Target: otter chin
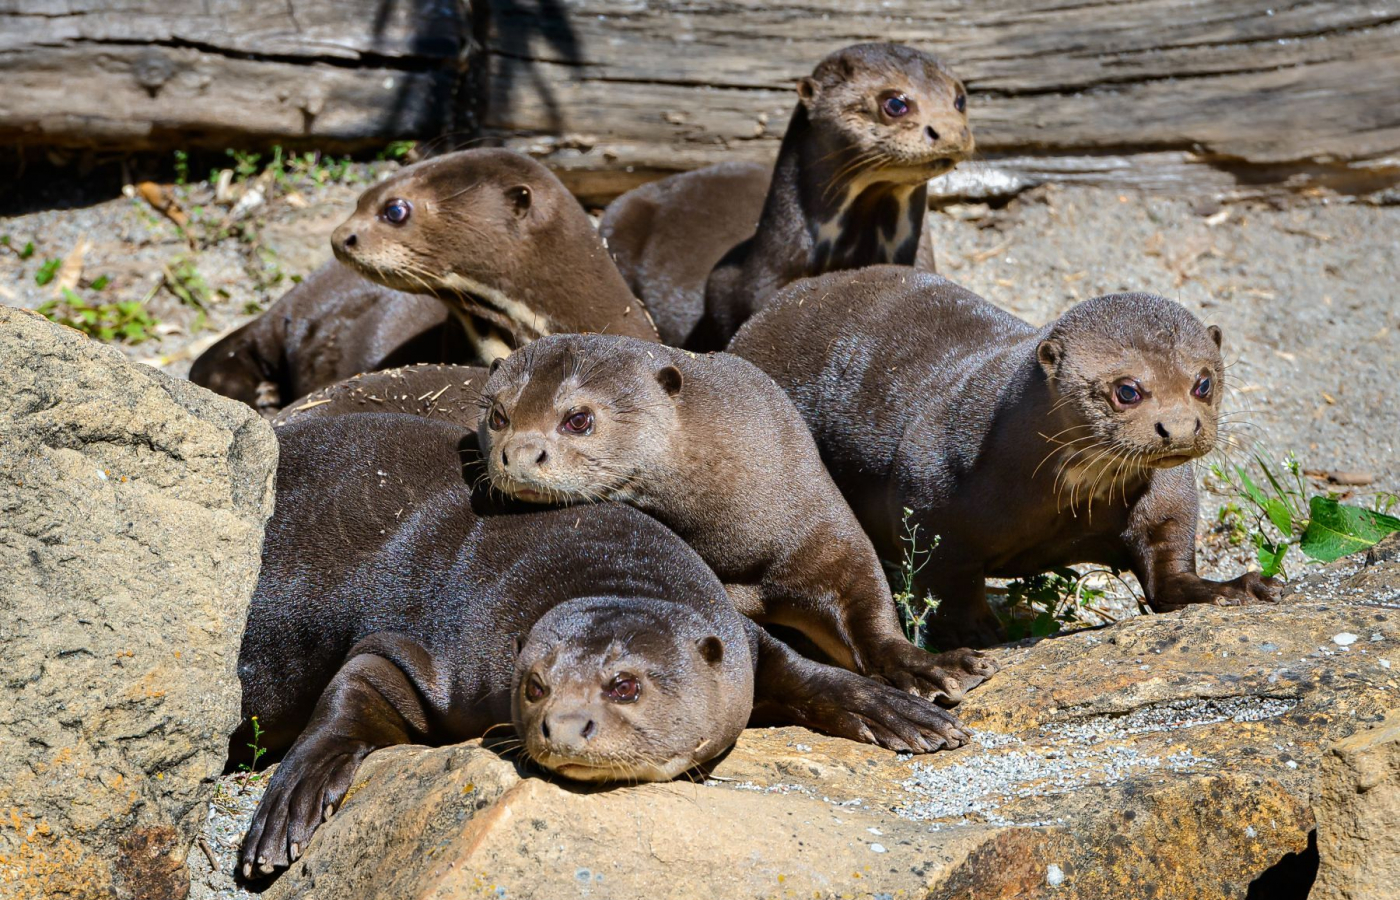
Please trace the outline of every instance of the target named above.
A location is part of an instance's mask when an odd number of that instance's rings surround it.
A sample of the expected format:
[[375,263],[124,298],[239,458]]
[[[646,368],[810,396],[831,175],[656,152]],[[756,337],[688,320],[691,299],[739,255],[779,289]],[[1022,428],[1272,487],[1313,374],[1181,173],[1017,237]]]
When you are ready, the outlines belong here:
[[643,600],[621,607],[614,598],[584,598],[556,607],[534,626],[518,657],[512,693],[512,718],[530,759],[547,770],[578,781],[667,781],[717,755],[735,741],[750,716],[753,666],[747,641],[724,641],[697,616],[677,626],[675,609],[650,609]]

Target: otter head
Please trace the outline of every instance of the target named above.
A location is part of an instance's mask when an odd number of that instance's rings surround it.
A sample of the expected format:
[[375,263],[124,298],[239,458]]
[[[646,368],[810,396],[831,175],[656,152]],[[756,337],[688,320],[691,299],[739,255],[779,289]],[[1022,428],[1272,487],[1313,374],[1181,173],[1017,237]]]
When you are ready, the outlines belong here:
[[1207,454],[1215,447],[1223,382],[1220,328],[1205,326],[1176,302],[1150,294],[1118,294],[1096,298],[1077,305],[1057,321],[1037,347],[1038,362],[1049,380],[1053,414],[1047,432],[1060,447],[1063,469],[1108,474],[1108,481],[1142,476],[1149,469],[1174,467]]
[[591,228],[581,208],[547,169],[527,157],[499,149],[475,149],[456,152],[412,165],[361,194],[355,212],[333,232],[331,240],[335,257],[370,279],[400,291],[435,294],[451,303],[452,298],[471,297],[478,302],[471,312],[516,335],[520,344],[550,330],[549,315],[536,304],[549,298],[530,279],[541,271],[540,255],[549,247],[589,246]]
[[663,464],[676,428],[676,400],[682,386],[681,372],[664,361],[654,344],[631,338],[559,334],[538,340],[494,364],[482,392],[484,413],[479,428],[480,445],[493,487],[516,498],[534,502],[566,502],[633,498],[631,492],[640,474]]
[[853,166],[857,178],[868,183],[887,182],[916,185],[947,172],[971,155],[974,144],[966,114],[966,87],[935,58],[908,46],[884,43],[852,45],[828,56],[798,86],[799,99],[809,119],[823,130],[838,135],[849,151],[839,164]]
[[751,712],[753,687],[748,643],[742,639],[724,641],[697,613],[676,603],[606,597],[577,599],[554,608],[533,626],[518,655],[512,691],[512,718],[529,756],[542,767],[579,781],[666,781],[718,755],[736,740]]

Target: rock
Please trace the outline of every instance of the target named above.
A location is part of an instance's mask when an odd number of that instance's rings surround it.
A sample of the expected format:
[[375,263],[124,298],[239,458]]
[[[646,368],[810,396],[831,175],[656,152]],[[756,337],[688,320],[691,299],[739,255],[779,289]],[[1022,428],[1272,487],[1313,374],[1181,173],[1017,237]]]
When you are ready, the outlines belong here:
[[[1004,670],[961,706],[963,720],[978,730],[976,744],[954,752],[910,758],[796,729],[750,730],[704,782],[589,789],[518,771],[509,742],[431,749],[401,746],[369,756],[346,803],[312,840],[306,855],[265,893],[267,900],[315,896],[434,897],[713,897],[1143,898],[1305,898],[1319,865],[1312,806],[1329,746],[1383,720],[1400,693],[1389,658],[1400,660],[1400,602],[1400,571],[1380,553],[1374,566],[1354,557],[1301,581],[1287,603],[1251,608],[1205,608],[1152,616],[997,651]],[[1332,643],[1339,632],[1360,636],[1350,647]]]
[[271,511],[276,445],[270,428],[248,408],[146,367],[128,364],[118,352],[26,311],[0,306],[0,680],[0,895],[10,900],[185,897],[189,882],[184,860],[202,822],[241,707],[235,665],[248,604],[256,582],[264,523]]
[[1314,900],[1382,900],[1393,897],[1400,886],[1400,711],[1375,728],[1354,735],[1332,746],[1323,760],[1320,798],[1316,806],[1320,863],[1318,880],[1311,896]]

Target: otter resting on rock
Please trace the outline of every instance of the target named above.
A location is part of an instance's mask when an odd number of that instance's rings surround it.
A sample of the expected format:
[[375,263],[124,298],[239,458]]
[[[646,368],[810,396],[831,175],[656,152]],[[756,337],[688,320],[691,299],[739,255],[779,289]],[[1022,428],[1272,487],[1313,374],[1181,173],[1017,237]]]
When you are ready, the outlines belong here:
[[[699,350],[719,350],[768,295],[797,278],[882,263],[914,265],[921,249],[928,179],[946,173],[971,155],[974,144],[967,120],[965,87],[937,59],[911,47],[873,42],[847,47],[826,57],[798,85],[799,102],[788,125],[770,179],[752,164],[725,164],[673,176],[620,196],[607,210],[600,230],[619,265],[655,317],[667,343]],[[765,188],[767,196],[754,229],[754,193]]]
[[704,355],[625,338],[561,335],[541,339],[495,364],[483,390],[479,444],[492,487],[511,497],[535,503],[623,500],[651,514],[678,533],[714,569],[739,611],[761,622],[789,627],[802,633],[838,665],[950,705],[998,670],[993,658],[968,649],[933,655],[906,640],[876,553],[827,472],[800,415],[779,387],[751,363],[729,354]]
[[658,340],[645,307],[631,293],[581,205],[548,169],[525,156],[505,150],[475,149],[452,153],[407,167],[360,195],[355,213],[337,228],[330,239],[337,258],[370,279],[393,289],[436,295],[461,320],[483,363],[498,358],[538,337],[553,333],[598,332]]
[[258,715],[262,747],[284,755],[255,813],[239,857],[244,878],[267,876],[297,860],[320,823],[342,805],[362,758],[377,748],[408,743],[440,745],[481,736],[494,725],[513,722],[529,757],[545,769],[576,780],[665,780],[721,754],[748,724],[796,724],[905,752],[926,752],[961,746],[969,737],[949,713],[915,696],[800,656],[737,613],[712,571],[681,539],[654,519],[620,503],[533,512],[501,508],[463,479],[477,445],[474,431],[404,414],[363,414],[297,421],[281,428],[276,511],[268,526],[261,570],[239,656],[245,722],[230,740],[230,768],[247,757],[251,716]]
[[905,509],[930,551],[915,579],[917,589],[942,601],[929,624],[931,638],[947,646],[987,646],[1002,633],[985,597],[987,577],[1024,577],[1072,563],[1096,563],[1134,572],[1153,611],[1167,611],[1194,603],[1240,604],[1277,599],[1278,583],[1251,572],[1225,583],[1201,579],[1195,566],[1196,488],[1191,462],[1215,448],[1224,372],[1219,328],[1206,327],[1180,305],[1152,294],[1117,294],[1085,301],[1045,327],[1036,328],[941,277],[900,267],[883,266],[806,280],[786,288],[739,332],[729,350],[754,362],[783,387],[806,419],[828,468],[882,555],[899,559]]

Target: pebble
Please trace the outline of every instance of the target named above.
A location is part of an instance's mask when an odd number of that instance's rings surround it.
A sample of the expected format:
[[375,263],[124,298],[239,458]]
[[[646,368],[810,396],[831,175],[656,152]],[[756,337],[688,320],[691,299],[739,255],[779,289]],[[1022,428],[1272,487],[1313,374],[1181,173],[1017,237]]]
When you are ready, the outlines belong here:
[[887,852],[886,848],[882,845],[878,843],[873,843],[869,845],[871,850],[876,853],[883,853]]
[[1342,632],[1332,637],[1332,642],[1340,646],[1345,647],[1354,643],[1357,639],[1357,635],[1347,632]]
[[1065,880],[1065,875],[1060,866],[1052,863],[1047,866],[1046,879],[1048,885],[1052,887],[1059,887]]

